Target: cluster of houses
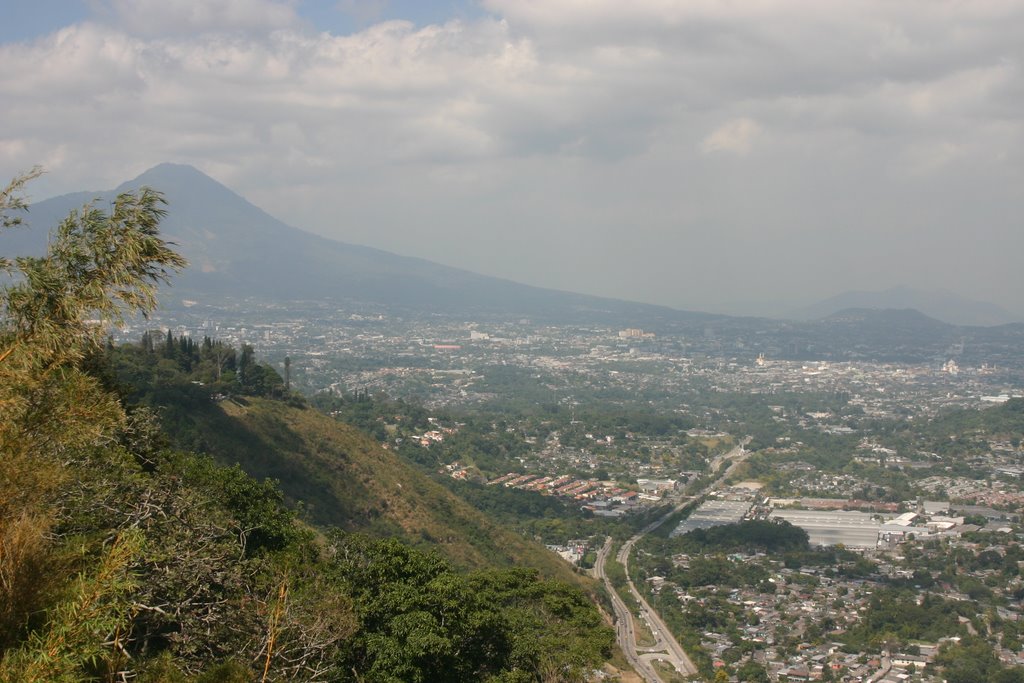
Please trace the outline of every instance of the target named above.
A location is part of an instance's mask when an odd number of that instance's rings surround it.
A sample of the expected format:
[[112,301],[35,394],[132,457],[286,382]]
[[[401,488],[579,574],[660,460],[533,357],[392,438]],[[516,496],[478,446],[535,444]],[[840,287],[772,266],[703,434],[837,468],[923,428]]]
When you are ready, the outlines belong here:
[[431,417],[428,420],[434,428],[421,434],[414,434],[409,437],[412,441],[424,447],[443,442],[445,438],[458,432],[461,425],[457,424],[453,427],[449,427],[441,425],[437,418]]
[[[967,501],[977,505],[996,506],[1010,508],[1024,506],[1024,494],[1020,490],[1020,486],[997,480],[980,480],[963,477],[933,476],[920,480],[917,484],[921,489],[931,492],[941,492],[952,500]],[[1003,467],[993,470],[998,474],[1020,477],[1024,472],[1018,473],[1015,468]]]
[[586,539],[569,540],[564,544],[548,544],[546,547],[557,554],[568,562],[574,565],[579,565],[586,554],[591,549],[590,542]]
[[[736,562],[759,562],[771,567],[774,593],[745,588],[728,589],[712,586],[701,589],[683,589],[659,577],[648,578],[654,592],[673,590],[684,608],[691,603],[711,607],[717,599],[723,598],[740,614],[732,637],[723,629],[701,633],[701,642],[717,669],[725,667],[737,635],[757,648],[749,657],[763,666],[772,681],[808,681],[829,680],[864,683],[899,683],[920,680],[925,666],[931,663],[943,642],[958,639],[954,634],[935,643],[917,643],[903,651],[898,648],[875,655],[847,652],[840,642],[823,642],[810,636],[811,632],[826,622],[831,632],[845,631],[857,623],[866,609],[872,590],[872,581],[830,578],[816,568],[790,569],[762,554],[731,557]],[[676,567],[688,567],[691,557],[681,554],[672,557]],[[879,569],[890,574],[899,570],[883,561]],[[1012,664],[1019,658],[1006,652]]]
[[618,516],[629,513],[641,506],[661,501],[666,492],[677,490],[678,480],[638,479],[637,489],[626,488],[615,482],[592,479],[581,479],[571,475],[545,475],[512,473],[487,481],[488,485],[538,492],[545,495],[552,495],[579,503],[582,509],[590,511],[599,516]]
[[[752,655],[745,655],[764,667],[771,681],[807,681],[828,680],[863,683],[900,683],[932,679],[934,658],[942,643],[959,639],[955,631],[933,643],[893,644],[878,654],[851,652],[835,641],[865,618],[874,591],[892,583],[913,581],[919,561],[909,562],[905,544],[861,551],[875,565],[869,576],[845,576],[832,566],[791,568],[780,558],[761,553],[729,555],[727,559],[737,567],[757,564],[765,568],[768,584],[737,588],[716,584],[685,588],[657,575],[645,579],[655,594],[671,590],[684,610],[699,607],[727,617],[730,625],[701,633],[701,643],[717,668],[736,664],[737,644],[743,642],[756,646]],[[999,534],[984,541],[966,540],[951,532],[964,528],[963,519],[910,511],[890,522],[923,532],[912,544],[917,554],[938,558],[951,551],[1006,556],[1008,548],[1004,543],[1014,544],[1018,537],[1009,527],[1002,527]],[[1024,584],[1020,576],[1007,580],[999,566],[972,571],[972,576],[990,587],[999,606],[992,608],[978,603],[979,616],[990,610],[1003,623],[1024,621],[1024,608],[1016,597]],[[933,569],[934,589],[917,588],[921,596],[930,591],[948,601],[977,602]],[[1005,666],[1024,666],[1024,650],[1008,650],[1005,644],[994,652]],[[679,553],[671,558],[675,568],[688,570],[697,557]],[[972,621],[960,616],[960,622],[968,632],[974,632]],[[969,513],[995,515],[998,511],[973,508]],[[921,541],[930,532],[932,537],[945,539],[939,544]]]

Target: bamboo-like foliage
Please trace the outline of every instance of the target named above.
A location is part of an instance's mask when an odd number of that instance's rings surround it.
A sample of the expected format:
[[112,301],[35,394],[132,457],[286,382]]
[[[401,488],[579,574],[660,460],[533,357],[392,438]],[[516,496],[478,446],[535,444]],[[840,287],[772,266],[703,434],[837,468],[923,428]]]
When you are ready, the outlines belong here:
[[[158,234],[158,224],[166,213],[162,196],[151,188],[143,188],[137,193],[123,193],[116,198],[109,213],[89,204],[71,214],[57,227],[44,257],[18,257],[4,268],[17,274],[17,282],[3,291],[4,347],[0,354],[0,362],[7,363],[18,350],[25,348],[27,360],[37,369],[45,370],[58,363],[79,358],[88,345],[99,342],[110,324],[121,322],[126,314],[147,313],[156,306],[156,285],[166,280],[171,272],[187,264]],[[8,208],[18,206],[9,189],[5,191]]]
[[[165,203],[160,194],[145,187],[137,193],[120,194],[107,212],[89,204],[68,216],[51,235],[45,256],[0,258],[0,360],[0,606],[0,645],[28,627],[30,614],[39,620],[42,596],[58,589],[54,573],[41,570],[53,560],[51,526],[59,511],[58,491],[67,479],[67,466],[93,448],[110,442],[127,418],[116,397],[103,390],[98,380],[79,369],[80,361],[103,340],[110,326],[133,314],[146,314],[154,309],[156,286],[186,262],[157,234]],[[103,557],[95,573],[82,574],[67,599],[46,614],[46,628],[35,631],[29,643],[16,653],[1,653],[4,679],[21,670],[21,680],[71,680],[86,662],[109,655],[108,639],[124,619],[117,597],[129,579],[123,570],[137,549],[135,540],[124,537],[115,542]],[[15,228],[27,207],[24,186],[42,172],[37,168],[18,177],[0,192],[0,230]]]
[[[182,268],[187,263],[157,234],[165,203],[160,194],[146,187],[137,192],[118,195],[108,213],[89,204],[67,217],[52,234],[46,256],[0,260],[0,268],[11,276],[10,283],[0,289],[0,452],[7,454],[58,453],[67,448],[98,443],[123,416],[116,400],[100,390],[95,380],[78,371],[74,365],[102,341],[110,325],[121,322],[127,314],[148,313],[156,306],[156,285],[167,279],[170,272]],[[40,173],[35,170],[14,180],[0,194],[0,215],[3,229],[16,224],[18,217],[11,214],[26,207],[22,192],[26,182]]]
[[[22,224],[21,216],[16,212],[27,211],[28,204],[23,193],[25,187],[29,182],[42,175],[43,169],[37,166],[29,171],[16,177],[0,193],[0,228],[9,228]],[[8,270],[11,264],[9,259],[0,257],[0,269]]]
[[129,595],[135,584],[128,568],[142,550],[142,537],[138,531],[130,530],[118,536],[100,558],[94,571],[80,574],[68,598],[51,611],[50,620],[42,631],[36,632],[22,648],[10,654],[0,662],[0,679],[14,683],[49,683],[79,681],[85,672],[96,674],[121,658],[120,635],[128,621],[132,608]]
[[5,599],[0,600],[0,649],[17,640],[20,628],[43,601],[47,586],[47,561],[48,550],[47,533],[50,528],[50,520],[42,516],[24,512],[16,517],[4,519],[0,526],[0,593]]

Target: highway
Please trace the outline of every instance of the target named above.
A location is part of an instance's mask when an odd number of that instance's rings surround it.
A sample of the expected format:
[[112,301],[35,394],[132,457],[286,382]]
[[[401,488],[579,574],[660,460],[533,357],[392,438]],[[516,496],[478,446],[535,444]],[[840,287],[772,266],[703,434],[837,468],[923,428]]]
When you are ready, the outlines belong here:
[[595,565],[595,574],[604,584],[611,599],[615,619],[616,639],[629,663],[640,676],[648,683],[661,683],[661,679],[649,661],[642,658],[637,650],[634,622],[632,614],[612,585],[604,570],[605,564],[612,545],[612,538],[608,537],[604,545],[599,551]]
[[[648,533],[657,528],[691,502],[694,498],[688,498],[645,527],[621,546],[615,558],[626,570],[629,591],[640,606],[640,617],[645,621],[656,642],[652,647],[637,646],[634,620],[634,616],[612,585],[605,571],[605,565],[612,546],[612,540],[610,536],[598,553],[594,569],[595,576],[603,581],[612,601],[614,614],[617,640],[627,659],[641,677],[648,683],[664,683],[652,664],[655,659],[669,663],[682,675],[693,676],[699,672],[661,618],[637,590],[629,576],[628,565],[629,555],[635,543]],[[733,472],[734,468],[746,458],[744,447],[749,441],[748,437],[729,452],[719,456],[712,462],[710,471],[714,472],[726,460],[732,460],[728,469],[694,497],[699,498],[707,493]]]

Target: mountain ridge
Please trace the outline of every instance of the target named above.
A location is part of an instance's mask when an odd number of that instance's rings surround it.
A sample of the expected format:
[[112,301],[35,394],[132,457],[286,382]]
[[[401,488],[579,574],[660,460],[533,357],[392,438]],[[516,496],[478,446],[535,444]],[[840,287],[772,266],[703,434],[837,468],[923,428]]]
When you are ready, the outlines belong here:
[[[498,311],[506,315],[561,320],[603,318],[625,326],[661,319],[713,320],[722,316],[704,313],[680,312],[670,308],[542,288],[446,266],[416,257],[404,256],[371,247],[336,241],[286,224],[197,169],[187,165],[163,163],[108,192],[62,195],[31,205],[26,224],[51,227],[90,198],[107,203],[119,192],[133,191],[145,185],[162,192],[169,204],[169,212],[161,225],[161,233],[189,259],[191,266],[173,280],[172,296],[210,295],[253,296],[277,300],[348,299],[429,311],[471,313]],[[0,240],[0,251],[20,253],[41,251],[44,240],[37,231],[19,231]]]

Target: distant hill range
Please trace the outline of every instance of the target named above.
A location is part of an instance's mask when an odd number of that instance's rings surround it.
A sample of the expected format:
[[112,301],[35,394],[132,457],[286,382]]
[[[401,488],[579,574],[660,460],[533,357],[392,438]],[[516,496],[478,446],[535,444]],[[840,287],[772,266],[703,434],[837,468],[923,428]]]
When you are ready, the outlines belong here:
[[[539,288],[366,247],[327,239],[285,224],[191,166],[166,163],[157,166],[112,191],[73,193],[33,204],[25,221],[38,230],[19,230],[0,239],[0,254],[42,250],[46,230],[87,201],[109,202],[116,194],[149,186],[163,193],[170,206],[160,231],[188,258],[191,267],[173,279],[170,297],[224,295],[282,300],[349,300],[441,312],[472,314],[499,312],[504,315],[565,320],[613,319],[624,326],[682,315],[673,309]],[[688,314],[695,320],[716,318],[707,314]]]
[[839,294],[793,312],[791,317],[804,320],[820,319],[847,309],[914,309],[936,319],[958,326],[988,326],[1019,322],[1019,318],[994,304],[966,299],[948,291],[927,291],[904,287],[897,287],[881,291],[852,291]]
[[162,288],[168,303],[189,299],[204,301],[224,296],[253,302],[306,300],[380,305],[402,313],[459,315],[467,319],[528,319],[559,324],[586,324],[641,328],[658,333],[657,340],[628,343],[654,345],[669,353],[726,356],[752,359],[760,353],[783,359],[858,359],[932,361],[956,356],[967,362],[1022,363],[1019,352],[1024,339],[1024,323],[983,327],[1012,318],[995,306],[966,301],[948,293],[924,293],[904,288],[881,293],[856,292],[838,296],[802,310],[800,316],[787,320],[716,315],[540,288],[317,236],[283,223],[191,166],[162,163],[112,191],[73,193],[33,204],[26,219],[29,228],[0,232],[0,255],[42,253],[48,231],[71,211],[90,201],[109,203],[117,194],[147,185],[162,192],[170,204],[160,230],[190,260],[190,268],[174,277],[171,288]]

